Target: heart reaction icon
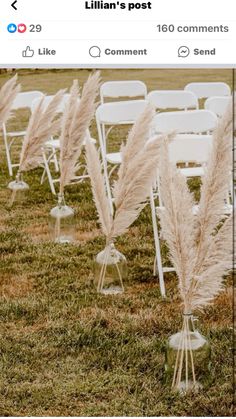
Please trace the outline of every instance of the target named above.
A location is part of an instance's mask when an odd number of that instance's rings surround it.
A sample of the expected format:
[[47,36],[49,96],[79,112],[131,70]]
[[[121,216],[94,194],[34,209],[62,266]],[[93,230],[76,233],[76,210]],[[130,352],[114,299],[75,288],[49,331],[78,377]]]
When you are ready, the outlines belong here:
[[25,24],[22,23],[18,25],[18,31],[19,33],[23,33],[26,32],[27,28]]

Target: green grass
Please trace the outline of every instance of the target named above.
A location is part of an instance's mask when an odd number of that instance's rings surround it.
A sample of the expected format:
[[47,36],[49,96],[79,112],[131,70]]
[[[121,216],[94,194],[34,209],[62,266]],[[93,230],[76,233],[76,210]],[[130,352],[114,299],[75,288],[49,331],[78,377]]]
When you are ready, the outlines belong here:
[[[0,187],[1,211],[0,232],[0,415],[5,416],[123,416],[185,416],[229,416],[233,414],[232,401],[232,292],[230,279],[225,290],[205,312],[199,315],[199,329],[210,341],[212,349],[212,367],[210,375],[205,377],[205,388],[197,394],[184,397],[171,393],[169,386],[165,383],[163,371],[165,342],[168,337],[181,327],[181,311],[175,274],[166,274],[167,297],[165,301],[161,298],[158,284],[152,273],[154,254],[152,226],[149,207],[146,208],[127,234],[118,239],[117,248],[127,256],[129,271],[124,294],[116,297],[97,295],[92,282],[92,265],[94,256],[104,247],[105,242],[99,231],[89,182],[67,188],[67,203],[75,208],[77,217],[77,244],[63,246],[50,243],[48,236],[48,215],[55,202],[47,183],[40,185],[41,168],[26,175],[25,179],[30,185],[30,194],[24,206],[17,206],[11,210],[7,209],[9,195],[6,187],[9,181],[3,146],[1,142]],[[219,80],[231,83],[231,70],[103,70],[103,80],[132,78],[144,80],[149,88],[181,88],[188,82],[195,80]],[[20,71],[20,79],[24,90],[37,89],[52,93],[62,87],[68,87],[76,76],[82,84],[88,74],[87,70]],[[199,184],[195,182],[189,186],[199,195]],[[167,248],[162,244],[163,258],[168,263]],[[114,137],[116,145],[124,134],[122,130]],[[20,113],[21,125],[25,124],[26,113]],[[6,75],[0,75],[0,86],[5,79]],[[96,137],[96,130],[93,124],[92,132]],[[18,120],[13,120],[13,126],[17,125]]]

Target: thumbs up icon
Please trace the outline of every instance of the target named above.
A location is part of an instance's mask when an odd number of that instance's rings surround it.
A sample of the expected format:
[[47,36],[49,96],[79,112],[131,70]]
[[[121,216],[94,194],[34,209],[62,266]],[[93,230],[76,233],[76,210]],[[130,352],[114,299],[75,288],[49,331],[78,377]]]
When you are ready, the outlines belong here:
[[23,50],[22,55],[22,56],[26,58],[30,58],[34,56],[34,50],[31,49],[30,46],[27,46],[25,50]]

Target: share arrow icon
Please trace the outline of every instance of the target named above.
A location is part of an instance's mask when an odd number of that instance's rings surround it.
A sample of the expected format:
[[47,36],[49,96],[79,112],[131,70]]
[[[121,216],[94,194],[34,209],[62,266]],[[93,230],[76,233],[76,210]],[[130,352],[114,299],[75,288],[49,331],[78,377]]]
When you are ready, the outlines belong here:
[[13,9],[14,7],[14,10],[17,10],[16,4],[18,0],[16,0],[14,1],[13,2],[11,5]]

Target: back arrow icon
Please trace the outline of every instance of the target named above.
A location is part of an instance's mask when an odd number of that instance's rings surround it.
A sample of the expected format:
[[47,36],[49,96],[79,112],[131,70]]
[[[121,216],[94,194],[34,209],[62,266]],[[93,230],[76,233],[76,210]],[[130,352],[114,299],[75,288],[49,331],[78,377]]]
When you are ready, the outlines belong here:
[[17,7],[15,6],[18,0],[15,0],[11,5],[16,11],[17,9]]

